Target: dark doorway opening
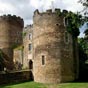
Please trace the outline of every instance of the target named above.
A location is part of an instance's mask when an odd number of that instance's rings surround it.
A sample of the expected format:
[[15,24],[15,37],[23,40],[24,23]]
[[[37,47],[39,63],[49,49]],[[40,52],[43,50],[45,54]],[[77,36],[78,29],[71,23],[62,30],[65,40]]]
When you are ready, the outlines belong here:
[[30,81],[33,81],[34,80],[33,71],[32,73],[33,67],[33,61],[31,60],[29,60],[29,64],[30,76]]
[[31,60],[29,60],[29,69],[33,69],[33,61]]

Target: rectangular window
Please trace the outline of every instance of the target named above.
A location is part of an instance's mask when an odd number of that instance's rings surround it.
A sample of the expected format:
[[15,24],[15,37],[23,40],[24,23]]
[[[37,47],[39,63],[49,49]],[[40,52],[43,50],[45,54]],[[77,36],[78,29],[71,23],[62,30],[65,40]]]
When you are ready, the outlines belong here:
[[45,65],[45,57],[46,56],[42,55],[42,65]]
[[64,26],[68,26],[68,19],[64,17]]
[[29,34],[29,40],[32,40],[32,34]]
[[32,48],[32,44],[29,44],[29,49],[31,52]]

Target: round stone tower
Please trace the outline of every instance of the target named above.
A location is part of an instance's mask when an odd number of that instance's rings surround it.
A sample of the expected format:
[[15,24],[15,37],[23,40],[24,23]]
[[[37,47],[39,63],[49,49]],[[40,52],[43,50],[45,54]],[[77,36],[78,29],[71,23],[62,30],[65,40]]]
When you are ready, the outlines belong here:
[[16,17],[14,14],[13,16],[9,15],[2,15],[4,16],[0,16],[0,48],[4,54],[5,57],[4,60],[5,58],[8,63],[9,65],[10,63],[10,67],[7,67],[7,69],[13,69],[13,49],[17,46],[21,44],[22,44],[22,33],[24,25],[23,19],[19,17]]
[[55,10],[53,13],[52,10],[48,10],[45,12],[41,13],[37,10],[34,12],[33,21],[34,22],[33,27],[33,54],[34,58],[33,67],[34,81],[44,83],[57,83],[62,82],[73,81],[75,78],[76,73],[74,71],[75,68],[74,67],[73,49],[72,35],[67,32],[66,27],[66,23],[67,25],[65,18],[65,14],[69,13],[65,10],[64,9],[61,13],[60,9],[55,9]]

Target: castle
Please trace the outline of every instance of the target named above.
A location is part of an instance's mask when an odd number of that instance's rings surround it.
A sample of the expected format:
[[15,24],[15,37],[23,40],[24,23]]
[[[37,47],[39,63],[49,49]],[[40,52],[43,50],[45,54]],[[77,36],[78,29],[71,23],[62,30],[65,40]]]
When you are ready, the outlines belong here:
[[[0,48],[2,53],[5,60],[3,60],[4,62],[7,61],[5,65],[6,69],[10,70],[14,69],[17,70],[25,69],[29,69],[32,71],[34,79],[35,82],[48,83],[56,83],[72,81],[78,78],[78,70],[79,64],[78,60],[77,47],[76,47],[73,46],[73,39],[71,34],[69,33],[68,32],[66,28],[67,23],[66,22],[65,15],[69,12],[65,10],[64,9],[61,13],[60,9],[55,9],[55,11],[53,13],[51,9],[44,12],[40,12],[37,10],[34,11],[33,21],[33,25],[29,25],[23,29],[24,25],[23,19],[22,19],[19,17],[9,15],[7,16],[1,16],[0,19]],[[1,63],[0,67],[3,71],[3,68]],[[56,13],[60,12],[61,14],[59,15]],[[6,64],[10,63],[10,67]],[[75,45],[77,46],[77,42],[75,42]]]

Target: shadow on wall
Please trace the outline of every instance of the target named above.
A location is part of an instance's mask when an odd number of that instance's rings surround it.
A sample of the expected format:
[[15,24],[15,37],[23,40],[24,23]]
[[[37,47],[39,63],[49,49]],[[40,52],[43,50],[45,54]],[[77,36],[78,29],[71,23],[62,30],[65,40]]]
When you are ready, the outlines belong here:
[[30,75],[29,79],[30,77],[30,81],[34,81],[34,79],[33,72],[31,70],[29,74],[30,74],[29,77]]
[[3,52],[0,48],[0,64],[3,66],[1,70],[4,70],[4,67],[9,70],[13,70],[14,66],[13,62],[8,61],[11,59],[4,53]]
[[23,66],[20,62],[16,61],[15,64],[15,70],[22,70],[22,66]]

